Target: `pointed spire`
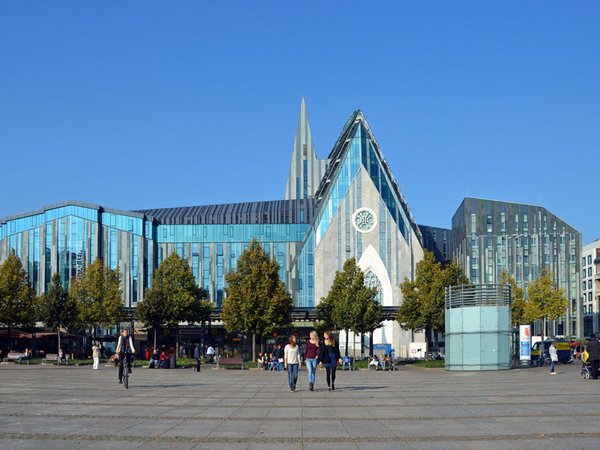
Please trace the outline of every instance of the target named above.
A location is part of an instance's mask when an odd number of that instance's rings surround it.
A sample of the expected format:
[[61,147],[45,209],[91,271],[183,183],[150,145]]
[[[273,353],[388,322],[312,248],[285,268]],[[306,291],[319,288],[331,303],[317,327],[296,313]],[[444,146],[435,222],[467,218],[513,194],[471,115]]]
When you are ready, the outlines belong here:
[[294,145],[286,188],[285,195],[285,199],[292,199],[312,197],[317,187],[324,172],[326,161],[318,160],[314,148],[311,130],[307,112],[305,98],[302,97]]

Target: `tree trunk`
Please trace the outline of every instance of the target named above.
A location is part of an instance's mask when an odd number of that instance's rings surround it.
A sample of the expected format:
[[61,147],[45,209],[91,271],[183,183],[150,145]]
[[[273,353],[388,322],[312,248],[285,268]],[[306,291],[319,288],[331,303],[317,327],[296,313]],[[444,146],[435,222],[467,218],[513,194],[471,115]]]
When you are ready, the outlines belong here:
[[345,355],[347,356],[349,355],[348,351],[349,335],[349,329],[346,329],[345,332]]
[[8,333],[7,333],[9,348],[9,352],[12,352],[12,343],[11,330],[11,326],[9,325],[7,326],[8,330]]
[[200,347],[200,356],[201,358],[204,353],[205,337],[204,338],[205,330],[205,323],[204,319],[201,323],[201,328]]
[[256,334],[254,331],[252,334],[252,361],[256,361]]
[[542,339],[540,349],[540,366],[543,366],[545,361],[545,356],[544,358],[545,350],[545,343],[546,323],[546,317],[544,317],[542,321],[542,326],[541,335]]
[[57,329],[57,339],[58,349],[57,354],[61,353],[60,352],[60,346],[61,348],[60,341],[60,326],[58,326]]
[[179,356],[179,325],[177,325],[176,332],[176,339],[175,356],[175,361]]
[[429,360],[428,352],[429,348],[429,340],[430,328],[428,327],[424,329],[425,341],[426,346],[425,349],[426,349],[424,357],[425,360]]
[[373,357],[373,341],[374,331],[371,331],[369,334],[370,338],[369,345],[369,358],[372,359]]
[[153,350],[156,349],[157,339],[157,331],[156,327],[153,327],[154,335],[154,339]]
[[261,338],[261,353],[264,354],[265,340],[264,336],[262,337]]

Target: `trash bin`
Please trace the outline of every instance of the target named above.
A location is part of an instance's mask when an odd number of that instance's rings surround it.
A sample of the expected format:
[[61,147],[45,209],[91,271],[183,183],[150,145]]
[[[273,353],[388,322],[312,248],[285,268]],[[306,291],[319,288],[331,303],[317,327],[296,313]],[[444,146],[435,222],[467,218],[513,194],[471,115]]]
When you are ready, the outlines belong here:
[[171,369],[175,369],[176,365],[176,357],[174,354],[170,356],[170,363],[169,368]]

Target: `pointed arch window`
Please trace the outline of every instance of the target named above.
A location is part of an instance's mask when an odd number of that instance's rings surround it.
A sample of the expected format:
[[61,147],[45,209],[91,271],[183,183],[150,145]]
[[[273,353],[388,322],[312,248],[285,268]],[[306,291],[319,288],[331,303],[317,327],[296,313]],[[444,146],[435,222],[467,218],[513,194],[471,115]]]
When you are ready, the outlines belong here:
[[383,290],[382,285],[378,277],[370,270],[365,273],[364,279],[364,285],[369,288],[377,288],[377,293],[375,299],[381,303],[382,303],[383,299]]

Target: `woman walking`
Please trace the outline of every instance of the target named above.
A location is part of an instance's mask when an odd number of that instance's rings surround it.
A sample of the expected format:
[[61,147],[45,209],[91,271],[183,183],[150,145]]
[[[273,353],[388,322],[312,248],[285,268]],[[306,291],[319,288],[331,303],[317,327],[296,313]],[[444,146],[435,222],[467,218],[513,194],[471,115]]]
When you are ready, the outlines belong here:
[[314,391],[315,376],[315,372],[318,361],[320,344],[319,346],[319,337],[316,330],[312,330],[309,336],[310,336],[309,340],[306,345],[304,356],[305,363],[308,371],[309,390]]
[[334,391],[335,387],[336,369],[337,365],[342,363],[338,342],[333,337],[329,331],[324,331],[324,342],[320,349],[319,362],[326,367],[326,378],[329,391]]
[[296,389],[296,385],[298,377],[298,369],[301,364],[300,359],[300,355],[299,348],[296,342],[296,337],[293,335],[289,337],[289,343],[285,346],[284,353],[284,367],[288,372],[288,379],[290,390],[294,393]]

